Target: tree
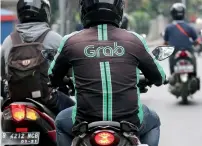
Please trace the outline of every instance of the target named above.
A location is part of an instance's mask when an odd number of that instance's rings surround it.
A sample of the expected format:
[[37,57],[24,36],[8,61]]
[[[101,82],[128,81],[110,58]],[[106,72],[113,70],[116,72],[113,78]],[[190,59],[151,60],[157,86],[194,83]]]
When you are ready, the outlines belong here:
[[51,16],[52,14],[51,21],[51,25],[54,23],[58,15],[58,1],[54,0],[50,0],[51,8]]

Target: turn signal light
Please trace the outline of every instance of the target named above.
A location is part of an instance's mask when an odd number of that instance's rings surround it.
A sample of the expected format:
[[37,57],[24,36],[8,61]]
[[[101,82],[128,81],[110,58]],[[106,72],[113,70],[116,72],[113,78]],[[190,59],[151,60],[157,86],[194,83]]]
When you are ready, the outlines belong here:
[[115,139],[114,135],[112,133],[108,132],[100,132],[96,134],[94,138],[95,141],[97,145],[102,146],[109,146],[114,143]]
[[26,118],[32,120],[37,120],[38,119],[38,115],[33,109],[27,108],[26,108]]

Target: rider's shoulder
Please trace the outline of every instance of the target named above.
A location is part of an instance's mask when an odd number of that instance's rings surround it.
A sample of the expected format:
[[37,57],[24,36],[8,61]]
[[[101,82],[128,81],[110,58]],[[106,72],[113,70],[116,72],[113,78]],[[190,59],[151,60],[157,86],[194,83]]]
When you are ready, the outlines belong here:
[[62,38],[62,36],[56,32],[52,30],[50,30],[47,34],[45,38],[45,40],[52,41],[54,41],[56,39],[57,40],[61,40]]
[[82,34],[80,33],[85,31],[83,30],[79,31],[75,31],[69,34],[65,35],[62,39],[62,43],[63,45],[67,44],[68,41],[68,45],[72,45],[73,43],[77,43],[78,41],[82,41],[80,40],[84,37],[81,37],[84,35],[80,36],[79,35],[79,38],[76,37],[75,39],[75,35],[76,36],[80,34]]
[[131,33],[133,37],[134,35],[133,40],[135,38],[140,41],[142,41],[140,42],[144,41],[144,37],[138,33],[133,31],[127,31],[130,35]]
[[176,25],[173,23],[169,23],[171,24],[167,24],[166,29],[169,29],[174,27]]

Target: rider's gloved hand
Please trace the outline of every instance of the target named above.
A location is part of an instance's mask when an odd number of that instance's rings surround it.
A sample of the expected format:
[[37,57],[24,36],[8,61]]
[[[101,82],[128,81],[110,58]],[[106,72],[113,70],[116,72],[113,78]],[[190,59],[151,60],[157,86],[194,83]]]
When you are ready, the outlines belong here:
[[140,93],[145,93],[149,90],[145,87],[141,87],[140,89],[139,87]]
[[169,83],[169,80],[166,79],[163,84],[165,85]]
[[50,74],[49,76],[50,82],[48,82],[48,86],[51,87],[55,88],[59,86],[57,85],[59,85],[57,80],[56,82],[53,78],[53,74]]

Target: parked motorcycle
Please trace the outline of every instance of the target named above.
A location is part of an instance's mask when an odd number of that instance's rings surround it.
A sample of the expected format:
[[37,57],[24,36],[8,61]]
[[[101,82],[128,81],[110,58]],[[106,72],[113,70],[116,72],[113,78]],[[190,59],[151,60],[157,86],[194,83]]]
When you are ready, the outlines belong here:
[[[13,102],[8,96],[4,101],[2,105],[1,104],[2,117],[1,121],[2,133],[1,139],[2,145],[9,146],[13,145],[16,146],[26,145],[35,146],[33,145],[42,146],[56,146],[56,134],[54,122],[56,115],[45,106],[37,101],[31,98],[27,98],[25,99],[21,102]],[[53,60],[53,55],[56,54],[52,51],[48,52],[42,52],[42,53],[49,61]],[[66,91],[66,94],[69,94],[69,87],[67,86],[67,88],[63,87],[62,90]],[[64,78],[64,82],[66,83],[68,78]]]
[[[126,121],[117,122],[113,121],[99,121],[91,123],[88,123],[84,121],[75,127],[73,128],[73,132],[76,136],[73,141],[72,146],[131,146],[149,146],[146,144],[141,144],[138,134],[138,127]],[[158,47],[152,52],[156,59],[160,61],[165,59],[171,55],[173,53],[174,49],[173,47],[165,46],[161,46],[159,47]],[[140,78],[138,86],[139,86],[141,93],[143,93],[147,92],[146,86],[147,87],[153,85],[142,75],[141,74]],[[165,82],[166,85],[169,82]]]
[[174,63],[175,61],[174,69],[174,73],[171,77],[170,80],[170,84],[171,86],[169,88],[171,93],[177,97],[177,98],[181,96],[182,98],[183,103],[186,104],[188,103],[188,97],[193,95],[196,91],[200,89],[200,82],[199,78],[196,77],[196,66],[194,62],[194,56],[187,50],[182,50],[177,52],[174,55]]

